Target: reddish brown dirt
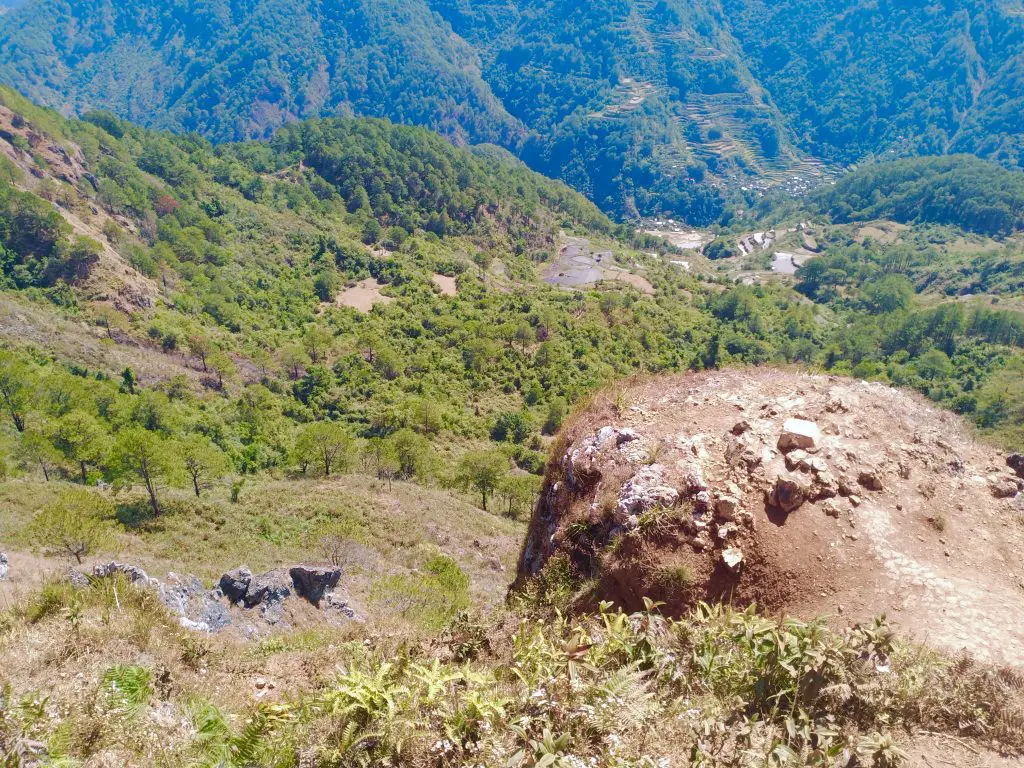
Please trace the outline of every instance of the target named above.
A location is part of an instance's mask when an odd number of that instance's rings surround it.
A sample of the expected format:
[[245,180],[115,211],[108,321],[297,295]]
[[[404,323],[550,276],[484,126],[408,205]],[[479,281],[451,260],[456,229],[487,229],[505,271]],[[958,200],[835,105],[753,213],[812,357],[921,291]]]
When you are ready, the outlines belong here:
[[[935,408],[919,396],[872,383],[773,369],[741,369],[653,379],[601,396],[564,431],[565,447],[551,467],[520,562],[520,578],[536,572],[554,553],[568,554],[578,576],[595,579],[596,595],[636,609],[645,595],[665,602],[667,611],[681,614],[699,600],[756,601],[763,610],[807,617],[826,613],[844,624],[885,613],[905,633],[947,650],[966,649],[985,661],[1024,665],[1024,495],[1012,495],[1021,484],[996,449],[978,443],[958,416]],[[819,447],[791,472],[776,445],[786,418],[814,420],[822,432]],[[714,502],[722,492],[737,496],[743,511],[719,539],[725,520],[698,513],[703,505],[690,486],[695,467]],[[807,501],[787,515],[766,501],[778,475],[792,476],[812,494],[836,495]],[[732,570],[724,561],[725,549],[742,551],[743,564]],[[627,437],[598,440],[603,426]],[[741,436],[732,434],[739,421],[748,424]],[[664,492],[662,503],[644,503]]]

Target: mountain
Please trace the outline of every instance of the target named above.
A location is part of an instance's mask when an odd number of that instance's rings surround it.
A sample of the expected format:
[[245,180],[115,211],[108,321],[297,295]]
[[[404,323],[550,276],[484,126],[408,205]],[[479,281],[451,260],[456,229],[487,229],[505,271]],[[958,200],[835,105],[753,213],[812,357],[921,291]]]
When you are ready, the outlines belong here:
[[715,187],[699,183],[707,173],[716,178],[744,179],[749,172],[790,167],[798,161],[769,102],[745,73],[703,11],[625,0],[612,4],[569,6],[557,3],[460,5],[422,0],[347,2],[320,0],[261,0],[242,9],[226,0],[186,3],[34,0],[0,25],[0,77],[35,99],[74,114],[101,107],[152,127],[197,132],[218,141],[265,136],[284,121],[321,114],[355,113],[426,125],[459,141],[499,143],[521,155],[533,168],[569,182],[616,215],[665,212],[707,224],[721,214],[723,199]]
[[281,123],[319,115],[360,114],[431,127],[459,143],[498,142],[547,175],[565,180],[615,216],[668,215],[704,225],[720,217],[726,200],[751,203],[771,187],[798,194],[823,180],[821,161],[847,165],[868,156],[971,152],[1017,167],[1020,161],[1019,83],[1024,63],[1024,16],[1009,3],[956,0],[941,14],[923,0],[897,4],[846,0],[839,10],[802,0],[774,3],[746,0],[707,4],[680,0],[617,0],[599,4],[557,3],[550,0],[260,0],[243,6],[224,0],[132,0],[126,4],[105,0],[32,0],[0,22],[0,80],[68,114],[102,108],[150,127],[201,134],[216,141],[266,137]]

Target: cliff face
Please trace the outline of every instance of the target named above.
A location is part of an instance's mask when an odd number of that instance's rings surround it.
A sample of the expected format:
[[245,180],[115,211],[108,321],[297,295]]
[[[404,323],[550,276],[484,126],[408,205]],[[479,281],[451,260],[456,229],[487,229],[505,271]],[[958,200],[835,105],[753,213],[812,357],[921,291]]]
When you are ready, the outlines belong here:
[[565,558],[580,581],[592,580],[594,597],[637,609],[645,596],[665,603],[665,610],[678,615],[703,600],[725,600],[798,615],[843,614],[844,621],[888,612],[906,631],[948,648],[968,648],[981,657],[1004,660],[1024,659],[1024,625],[1005,619],[1024,610],[1024,506],[1018,493],[1024,486],[1002,453],[977,443],[957,416],[928,406],[920,397],[875,384],[771,369],[746,369],[649,380],[599,398],[563,432],[564,447],[553,461],[519,561],[519,583],[540,572],[551,557]]

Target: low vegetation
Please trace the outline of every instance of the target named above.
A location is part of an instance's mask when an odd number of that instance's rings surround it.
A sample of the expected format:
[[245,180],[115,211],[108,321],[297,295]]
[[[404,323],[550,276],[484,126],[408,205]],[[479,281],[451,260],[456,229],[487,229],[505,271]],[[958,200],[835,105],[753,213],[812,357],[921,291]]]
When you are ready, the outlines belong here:
[[[0,702],[0,748],[17,760],[40,755],[67,766],[114,760],[120,765],[205,766],[522,766],[809,765],[855,764],[880,768],[904,765],[908,742],[917,731],[934,731],[1015,754],[1024,748],[1020,677],[961,659],[948,659],[898,640],[882,621],[837,632],[818,622],[805,623],[704,606],[678,622],[661,618],[655,605],[632,617],[604,608],[598,615],[570,618],[521,606],[523,619],[493,616],[481,623],[465,614],[421,644],[373,625],[342,631],[288,633],[245,649],[178,630],[151,593],[108,578],[77,591],[67,585],[49,585],[31,603],[1,616],[0,656],[9,662],[29,639],[38,649],[17,674],[20,693],[6,687]],[[34,694],[25,690],[25,682],[44,683],[77,668],[79,684]],[[449,566],[440,563],[434,570],[443,581]]]

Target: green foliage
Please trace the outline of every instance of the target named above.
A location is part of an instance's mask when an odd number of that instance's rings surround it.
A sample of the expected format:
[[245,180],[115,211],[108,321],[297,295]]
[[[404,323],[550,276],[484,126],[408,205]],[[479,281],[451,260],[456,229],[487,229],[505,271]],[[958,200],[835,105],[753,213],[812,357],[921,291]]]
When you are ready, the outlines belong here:
[[161,486],[175,479],[174,450],[167,440],[156,433],[139,427],[129,427],[118,433],[111,450],[110,469],[115,478],[129,482],[138,481],[145,486],[153,514],[157,516],[161,512],[158,495]]
[[1024,175],[971,156],[956,155],[948,157],[929,157],[868,164],[845,176],[817,197],[817,203],[838,222],[859,221],[886,218],[902,222],[922,222],[957,225],[967,230],[987,235],[1009,235],[1024,228]]
[[65,556],[72,557],[80,564],[83,558],[112,543],[113,535],[112,521],[114,514],[112,503],[98,493],[81,488],[70,487],[62,491],[58,499],[48,506],[35,517],[30,526],[30,536],[35,543]]
[[435,555],[426,562],[421,574],[402,574],[384,577],[373,584],[370,600],[386,613],[402,617],[426,629],[439,630],[470,606],[469,591],[469,580],[453,559],[444,555]]
[[464,489],[476,491],[481,497],[481,507],[486,511],[488,507],[488,501],[504,480],[509,470],[509,462],[504,453],[496,450],[473,450],[465,453],[460,460],[456,470],[455,480],[458,485]]

